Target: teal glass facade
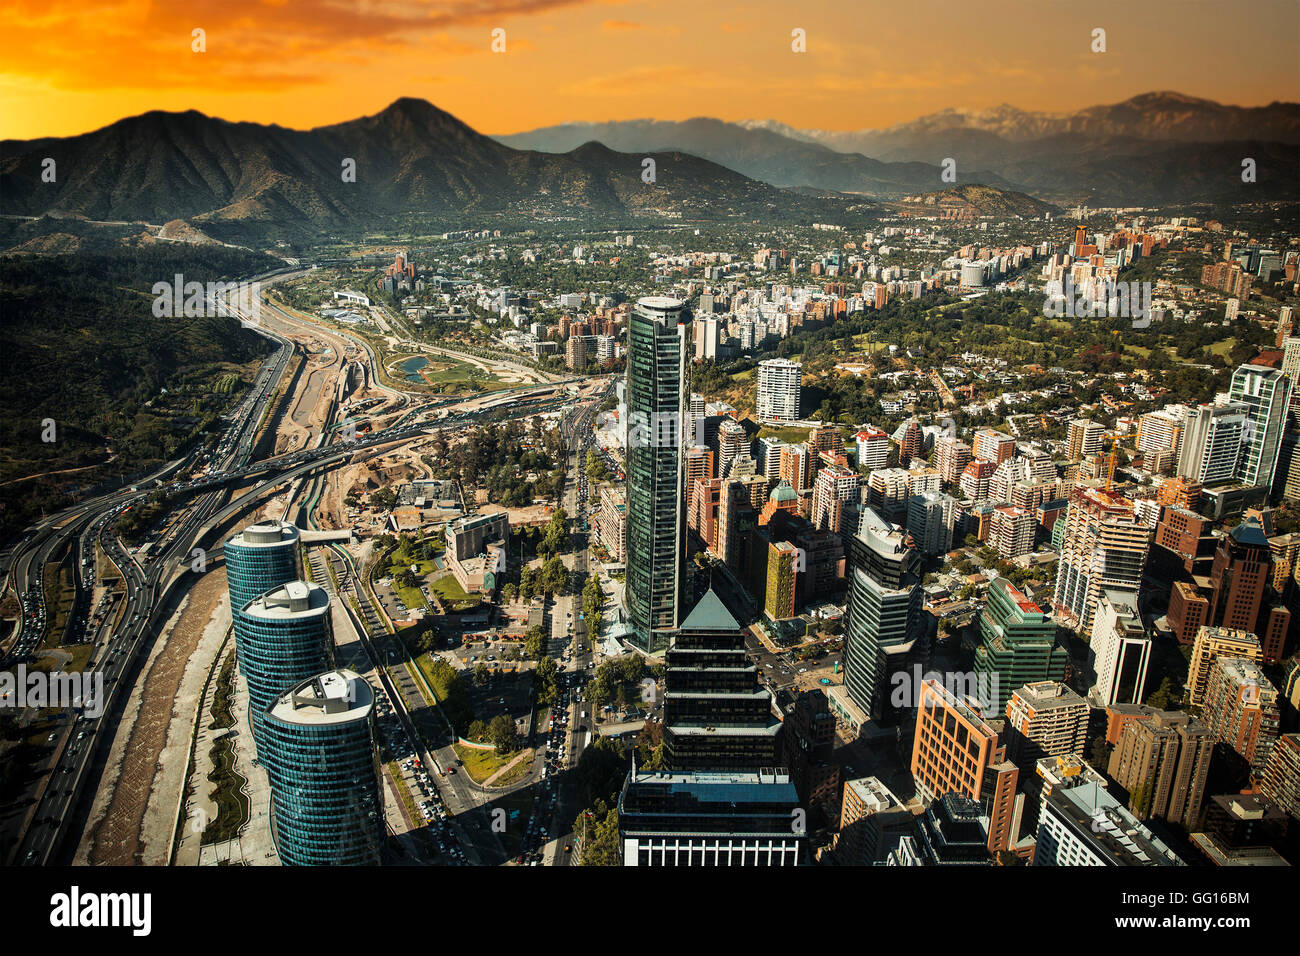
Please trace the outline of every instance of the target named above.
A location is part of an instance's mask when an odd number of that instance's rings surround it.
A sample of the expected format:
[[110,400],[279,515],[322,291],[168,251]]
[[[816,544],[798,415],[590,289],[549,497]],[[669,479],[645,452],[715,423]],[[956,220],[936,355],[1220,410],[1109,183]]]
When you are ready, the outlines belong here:
[[299,542],[298,530],[290,525],[269,524],[251,526],[228,540],[224,547],[224,552],[231,608],[233,614],[264,593],[298,578],[297,557]]
[[[260,761],[267,771],[272,793],[272,831],[282,864],[291,866],[379,865],[385,837],[380,771],[374,726],[373,697],[368,684],[351,672],[337,671],[305,682],[280,698],[264,716]],[[351,699],[328,700],[321,690],[320,680],[343,680]]]
[[318,586],[295,581],[251,600],[234,618],[234,631],[239,669],[247,683],[252,730],[260,758],[263,750],[262,726],[264,713],[276,698],[300,682],[329,669],[333,661],[328,594]]

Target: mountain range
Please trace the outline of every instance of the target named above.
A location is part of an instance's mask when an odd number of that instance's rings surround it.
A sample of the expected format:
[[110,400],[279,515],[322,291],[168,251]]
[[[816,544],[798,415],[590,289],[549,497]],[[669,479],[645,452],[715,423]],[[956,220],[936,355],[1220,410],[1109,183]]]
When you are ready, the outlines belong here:
[[[769,120],[732,123],[711,119],[563,124],[497,138],[517,148],[561,151],[592,139],[628,152],[672,148],[688,151],[774,185],[838,190],[888,198],[935,188],[945,158],[957,160],[957,182],[987,184],[1031,193],[1057,202],[1126,205],[1206,201],[1241,201],[1300,197],[1300,103],[1274,103],[1260,107],[1236,107],[1170,92],[1154,92],[1114,104],[1061,113],[1029,112],[1005,104],[983,112],[949,109],[880,130],[836,131],[801,129]],[[1257,183],[1241,183],[1241,159],[1256,159]]]
[[[845,197],[779,189],[699,157],[674,150],[627,155],[590,141],[560,154],[514,149],[482,134],[423,100],[402,98],[374,116],[305,131],[213,118],[198,112],[149,112],[75,137],[0,142],[0,189],[7,215],[162,223],[183,218],[218,239],[292,237],[411,226],[429,229],[457,228],[503,216],[621,221],[647,216],[704,219],[768,216],[810,222],[867,205]],[[54,159],[55,182],[42,182],[43,161]],[[655,160],[654,182],[642,181],[646,157]],[[344,181],[345,160],[355,162],[355,181]]]

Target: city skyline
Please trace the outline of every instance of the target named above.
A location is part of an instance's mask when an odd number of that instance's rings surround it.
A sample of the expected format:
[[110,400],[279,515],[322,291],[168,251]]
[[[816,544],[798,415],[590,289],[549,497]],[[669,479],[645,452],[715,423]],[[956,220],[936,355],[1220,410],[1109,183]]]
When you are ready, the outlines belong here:
[[[183,11],[134,0],[107,0],[92,17],[82,9],[16,0],[6,12],[12,42],[0,83],[6,106],[0,137],[18,139],[79,134],[149,110],[195,110],[233,122],[251,121],[308,129],[376,113],[400,94],[425,98],[489,135],[505,135],[561,123],[712,116],[731,122],[771,120],[801,129],[848,130],[883,129],[947,109],[988,110],[1007,104],[1024,111],[1070,112],[1164,89],[1240,107],[1300,101],[1300,82],[1288,68],[1299,52],[1295,38],[1275,25],[1295,12],[1282,0],[1265,0],[1234,26],[1237,42],[1225,48],[1216,18],[1178,16],[1185,3],[1149,4],[1138,10],[1113,2],[1038,18],[1033,3],[1012,4],[1024,14],[991,21],[978,10],[933,6],[907,18],[877,17],[865,37],[843,30],[840,7],[819,2],[790,12],[774,2],[700,10],[677,0],[660,4],[533,0],[527,3],[440,3],[381,6],[365,14],[332,2],[189,4]],[[654,63],[636,62],[648,43],[658,48]],[[1094,52],[1096,29],[1105,30],[1105,52]],[[906,62],[891,62],[894,50],[914,50]],[[203,53],[194,52],[194,30],[203,30]],[[1207,59],[1222,67],[1206,72]]]

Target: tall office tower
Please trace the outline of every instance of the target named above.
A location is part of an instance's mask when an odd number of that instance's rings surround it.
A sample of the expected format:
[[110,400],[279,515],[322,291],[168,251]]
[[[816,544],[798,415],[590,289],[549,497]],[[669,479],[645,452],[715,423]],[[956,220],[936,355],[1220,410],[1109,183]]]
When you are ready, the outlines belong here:
[[917,548],[925,555],[932,556],[944,554],[952,549],[953,530],[956,522],[957,502],[950,495],[934,492],[928,492],[908,498],[907,509],[907,530]]
[[991,429],[982,429],[975,434],[973,449],[973,455],[974,459],[998,464],[1012,457],[1015,451],[1015,441],[1013,437],[1004,433]]
[[1069,653],[1056,643],[1056,625],[1052,618],[1004,578],[997,578],[989,587],[986,605],[979,617],[980,643],[975,652],[974,667],[978,685],[988,698],[986,711],[994,716],[1003,714],[1014,688],[1034,682],[1063,680]]
[[234,632],[239,669],[248,684],[250,720],[260,755],[263,745],[262,724],[268,707],[285,691],[301,682],[331,669],[333,645],[328,592],[317,585],[301,581],[291,581],[248,602],[234,618]]
[[1189,414],[1177,466],[1177,476],[1210,486],[1235,481],[1247,431],[1247,414],[1244,406],[1233,403],[1225,405],[1200,405]]
[[1245,405],[1249,425],[1243,438],[1242,456],[1238,468],[1238,478],[1248,486],[1271,486],[1287,418],[1287,411],[1290,399],[1290,381],[1279,369],[1255,364],[1242,364],[1233,374],[1230,389],[1231,401]]
[[800,413],[801,364],[784,358],[778,358],[760,362],[758,369],[756,401],[756,416],[761,423],[775,425],[798,421]]
[[1097,680],[1088,697],[1095,706],[1108,707],[1117,704],[1140,704],[1143,698],[1153,642],[1141,622],[1136,591],[1113,588],[1103,590],[1094,618],[1089,647],[1089,664]]
[[1173,452],[1173,459],[1177,461],[1181,449],[1182,437],[1189,411],[1186,407],[1179,405],[1171,405],[1162,410],[1147,413],[1139,417],[1136,447],[1139,452],[1148,453],[1155,453],[1167,450]]
[[1218,657],[1210,670],[1200,717],[1216,739],[1234,751],[1255,777],[1261,775],[1280,730],[1280,715],[1277,691],[1256,663],[1246,658]]
[[[755,497],[766,489],[767,479],[760,476],[724,479],[719,495],[715,553],[741,581],[749,581],[754,565],[754,537],[752,533],[758,526],[759,508],[755,507]],[[782,486],[778,485],[773,492],[774,497]]]
[[972,454],[971,446],[953,437],[942,437],[935,440],[935,466],[940,474],[941,481],[948,485],[952,485],[958,483],[964,470],[971,460]]
[[846,686],[852,702],[873,718],[894,714],[889,700],[892,675],[928,658],[928,632],[922,618],[921,555],[907,544],[903,530],[884,521],[873,509],[864,510],[857,533],[851,538],[848,562],[849,584],[843,658]]
[[[630,426],[627,454],[628,543],[625,600],[632,641],[642,650],[653,654],[668,645],[668,634],[679,622],[684,598],[685,518],[684,468],[680,433],[677,441],[635,440]],[[628,316],[629,341],[626,388],[629,423],[684,422],[687,411],[686,335],[689,317],[682,301],[660,296],[641,298]],[[662,434],[661,429],[652,429],[651,435]]]
[[1043,791],[1033,866],[1180,866],[1185,864],[1175,853],[1104,789],[1104,783],[1078,775],[1064,778],[1061,784]]
[[830,710],[826,694],[820,689],[801,692],[786,710],[782,738],[783,745],[781,762],[789,771],[803,806],[820,812],[828,823],[839,817],[841,767],[832,759],[836,736],[836,719]]
[[298,578],[299,529],[285,522],[267,522],[250,525],[226,541],[224,551],[232,616],[256,597]]
[[797,866],[806,834],[792,823],[801,809],[797,792],[787,773],[770,769],[756,772],[639,772],[633,767],[620,792],[617,805],[622,866]]
[[868,866],[885,859],[897,846],[901,837],[912,834],[914,826],[912,815],[897,797],[875,776],[845,781],[841,803],[840,826],[834,838],[833,848],[835,861],[841,865]]
[[1300,818],[1300,733],[1289,733],[1280,736],[1273,747],[1266,763],[1260,785],[1260,792],[1293,818]]
[[1300,336],[1292,335],[1288,332],[1278,345],[1283,349],[1283,357],[1281,369],[1291,383],[1290,400],[1293,410],[1300,402],[1300,358]]
[[1006,729],[1007,755],[1026,775],[1030,774],[1041,758],[1083,753],[1087,746],[1090,711],[1088,703],[1061,682],[1048,680],[1026,684],[1013,692],[1006,706]]
[[896,429],[895,438],[899,446],[899,462],[902,467],[906,468],[913,460],[922,456],[924,451],[924,434],[918,422],[914,419],[910,419]]
[[1078,461],[1085,457],[1101,453],[1105,428],[1099,423],[1084,419],[1075,419],[1070,422],[1067,429],[1067,458],[1072,461]]
[[1186,682],[1189,707],[1199,707],[1204,699],[1212,666],[1219,657],[1241,657],[1257,662],[1262,659],[1262,648],[1257,636],[1253,633],[1238,629],[1202,626],[1198,632],[1193,645]]
[[747,658],[744,631],[712,589],[708,590],[683,622],[667,652],[663,728],[665,764],[675,771],[753,771],[778,765],[778,738],[782,724],[773,711],[771,695],[759,685],[757,666]]
[[841,532],[841,519],[843,512],[843,503],[856,498],[862,480],[856,471],[840,465],[830,465],[818,470],[814,485],[811,515],[812,524],[819,530],[827,530],[837,533]]
[[1070,495],[1053,598],[1053,607],[1066,624],[1080,631],[1089,631],[1102,589],[1115,587],[1139,590],[1154,530],[1135,518],[1133,503],[1121,495],[1098,488],[1078,487]]
[[751,442],[743,425],[728,416],[719,424],[718,439],[719,452],[717,477],[730,477],[732,462],[742,455],[748,456]]
[[1220,541],[1209,574],[1208,609],[1205,624],[1254,632],[1259,636],[1264,662],[1272,664],[1281,659],[1290,622],[1290,612],[1282,606],[1269,607],[1266,602],[1272,577],[1272,550],[1259,520],[1252,516],[1240,522]]
[[813,457],[809,448],[805,443],[784,445],[780,450],[781,459],[778,474],[779,480],[788,484],[797,493],[803,492],[808,486],[810,479],[810,470]]
[[689,417],[688,432],[686,440],[688,444],[704,446],[707,442],[703,441],[704,423],[706,416],[706,403],[703,395],[691,391],[689,398]]
[[1129,795],[1129,809],[1141,819],[1158,818],[1181,825],[1190,830],[1197,826],[1201,813],[1214,739],[1209,729],[1197,720],[1179,711],[1157,711],[1148,718],[1129,721],[1124,726],[1109,762],[1108,773]]
[[976,711],[933,679],[924,679],[921,685],[910,769],[916,784],[917,796],[923,801],[933,801],[948,794],[960,794],[980,802],[989,819],[987,848],[991,854],[1008,849],[1017,839],[1019,804],[1017,793],[1018,769],[1009,761],[996,733]]
[[856,434],[857,458],[857,464],[860,469],[872,470],[887,467],[890,447],[888,434],[882,430],[869,426]]
[[258,751],[259,761],[266,769],[271,789],[272,833],[281,861],[286,865],[378,865],[386,836],[375,726],[373,693],[368,683],[352,670],[340,669],[319,674],[292,687],[273,702],[263,719],[263,742]]
[[1035,513],[1026,509],[1007,505],[1003,505],[993,509],[991,516],[988,539],[989,543],[1003,560],[1010,560],[1032,552],[1037,529],[1037,521]]

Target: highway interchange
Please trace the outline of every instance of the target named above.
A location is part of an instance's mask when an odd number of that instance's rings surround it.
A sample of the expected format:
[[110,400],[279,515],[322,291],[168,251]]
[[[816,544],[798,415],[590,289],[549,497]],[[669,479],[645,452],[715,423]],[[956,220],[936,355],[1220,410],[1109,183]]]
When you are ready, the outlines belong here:
[[[395,447],[443,429],[460,429],[489,419],[522,417],[574,407],[566,395],[555,396],[557,383],[511,389],[510,401],[464,413],[439,407],[453,402],[426,403],[405,413],[390,427],[346,441],[334,434],[334,443],[267,458],[254,458],[260,427],[282,386],[294,344],[262,322],[245,323],[275,344],[245,399],[232,414],[210,460],[199,449],[122,489],[95,496],[41,519],[0,555],[0,570],[21,604],[19,629],[0,661],[0,668],[30,661],[45,637],[52,612],[46,601],[46,568],[68,561],[75,595],[58,643],[81,641],[93,644],[86,672],[101,675],[105,694],[98,719],[64,710],[50,739],[51,751],[27,795],[29,808],[0,822],[6,864],[41,865],[67,862],[75,849],[99,783],[114,733],[101,730],[116,725],[153,641],[199,573],[218,565],[221,534],[274,491],[370,452]],[[448,855],[470,863],[502,862],[503,855],[472,784],[453,773],[439,780],[439,789],[454,819],[461,848]],[[131,550],[113,528],[120,517],[161,490],[171,513],[164,530],[144,547]],[[91,608],[96,543],[121,574],[125,597],[100,608]],[[407,668],[377,668],[411,740],[420,740],[402,701],[421,699],[414,686],[401,693],[390,682],[390,672],[411,678]],[[379,623],[361,587],[354,591],[367,618],[361,631],[374,638]],[[591,405],[566,413],[566,425],[582,414],[587,426],[566,430],[566,437],[589,434]],[[574,455],[582,491],[578,515],[585,526],[584,445]],[[377,359],[368,344],[359,341],[367,357],[371,381],[378,382]],[[207,472],[192,478],[180,478],[201,465]],[[580,673],[590,661],[590,648],[576,669]],[[441,762],[452,752],[447,739]]]

